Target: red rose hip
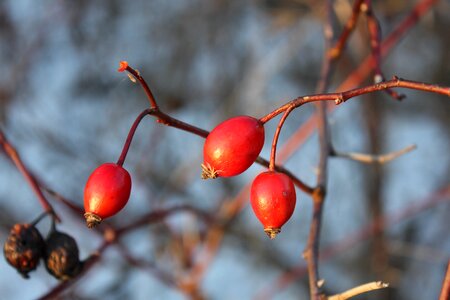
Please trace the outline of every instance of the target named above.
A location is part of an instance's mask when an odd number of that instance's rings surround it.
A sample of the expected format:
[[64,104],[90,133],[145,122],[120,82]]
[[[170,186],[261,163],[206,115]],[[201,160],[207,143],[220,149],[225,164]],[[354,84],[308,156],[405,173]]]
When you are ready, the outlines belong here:
[[131,190],[131,178],[127,170],[120,166],[114,163],[106,163],[101,165],[96,169],[92,173],[87,181],[84,192],[84,203],[86,223],[89,228],[95,227],[97,225],[104,219],[114,215],[120,211],[127,204]]
[[264,144],[264,129],[263,124],[258,119],[248,116],[237,116],[224,121],[214,128],[206,138],[203,151],[204,157],[204,162],[202,165],[202,179],[221,177],[228,177],[237,175],[245,171],[251,166],[258,156]]
[[288,221],[294,212],[296,201],[296,194],[294,185],[291,179],[285,174],[273,171],[269,171],[259,174],[254,180],[251,187],[251,203],[254,213],[262,224],[267,235],[272,239],[281,231],[281,227]]

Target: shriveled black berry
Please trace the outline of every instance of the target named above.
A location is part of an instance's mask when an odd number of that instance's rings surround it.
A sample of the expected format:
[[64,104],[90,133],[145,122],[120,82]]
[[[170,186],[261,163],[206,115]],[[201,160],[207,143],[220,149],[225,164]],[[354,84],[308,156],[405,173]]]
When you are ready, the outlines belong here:
[[45,245],[43,238],[37,229],[32,224],[15,224],[11,230],[9,235],[4,245],[4,255],[8,263],[15,268],[25,278],[29,278],[28,273],[36,269],[39,263],[40,258],[43,256]]
[[76,276],[81,270],[82,264],[79,259],[79,251],[75,240],[67,234],[57,231],[53,231],[48,237],[46,241],[46,249],[44,257],[46,268],[50,274],[60,280],[68,280]]

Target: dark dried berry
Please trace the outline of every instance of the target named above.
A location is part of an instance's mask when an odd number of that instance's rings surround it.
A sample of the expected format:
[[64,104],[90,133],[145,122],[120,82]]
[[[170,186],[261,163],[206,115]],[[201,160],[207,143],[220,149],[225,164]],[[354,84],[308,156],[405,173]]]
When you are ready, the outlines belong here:
[[15,224],[11,230],[9,235],[4,245],[4,255],[8,263],[15,268],[25,278],[29,278],[28,273],[31,271],[35,270],[39,263],[40,258],[43,256],[45,245],[43,238],[37,229],[32,224]]
[[46,268],[50,274],[60,280],[69,280],[76,276],[81,270],[82,264],[79,259],[79,251],[75,240],[70,236],[64,233],[56,231],[53,231],[48,237],[46,241],[46,249],[44,257]]

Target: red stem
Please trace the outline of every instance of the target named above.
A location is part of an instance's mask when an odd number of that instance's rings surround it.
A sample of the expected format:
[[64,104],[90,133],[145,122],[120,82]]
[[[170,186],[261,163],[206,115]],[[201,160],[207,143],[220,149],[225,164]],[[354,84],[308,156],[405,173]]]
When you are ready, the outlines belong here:
[[330,48],[328,51],[328,57],[332,60],[336,60],[340,57],[350,35],[353,31],[356,26],[357,21],[361,11],[361,5],[364,0],[356,0],[354,3],[351,17],[348,19],[340,36],[334,47]]
[[150,107],[156,109],[158,109],[158,106],[151,90],[144,79],[143,78],[138,71],[128,66],[127,66],[125,70],[129,72],[131,74],[137,79],[144,90],[150,103]]
[[362,95],[392,88],[403,88],[426,91],[429,92],[445,95],[450,97],[450,87],[447,87],[406,80],[396,77],[391,80],[364,87],[358,88],[339,93],[329,93],[312,95],[299,97],[287,103],[259,119],[263,124],[275,117],[281,113],[287,110],[292,106],[295,108],[299,107],[307,103],[321,101],[335,101],[337,104],[341,104],[351,98]]
[[122,166],[125,161],[127,154],[131,144],[132,140],[137,129],[137,128],[144,117],[148,114],[149,114],[151,109],[145,109],[145,110],[141,112],[135,120],[132,126],[129,131],[127,138],[124,145],[120,156],[117,162],[117,165]]
[[286,110],[280,120],[273,138],[269,165],[269,169],[270,171],[274,171],[275,169],[275,165],[276,149],[280,132],[282,127],[285,122],[286,119],[290,113],[294,108],[294,106],[292,106]]

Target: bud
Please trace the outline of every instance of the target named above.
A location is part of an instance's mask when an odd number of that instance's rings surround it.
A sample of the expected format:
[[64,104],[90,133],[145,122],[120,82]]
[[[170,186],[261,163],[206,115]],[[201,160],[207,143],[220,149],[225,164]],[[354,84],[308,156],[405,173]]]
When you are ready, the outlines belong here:
[[59,280],[69,280],[78,275],[82,268],[82,264],[79,260],[79,251],[75,240],[70,236],[64,233],[54,230],[48,237],[46,241],[46,249],[44,258],[47,271]]
[[4,255],[8,263],[15,268],[25,278],[29,278],[28,273],[36,269],[44,252],[45,244],[41,235],[34,225],[28,224],[15,224],[12,229],[4,245]]

